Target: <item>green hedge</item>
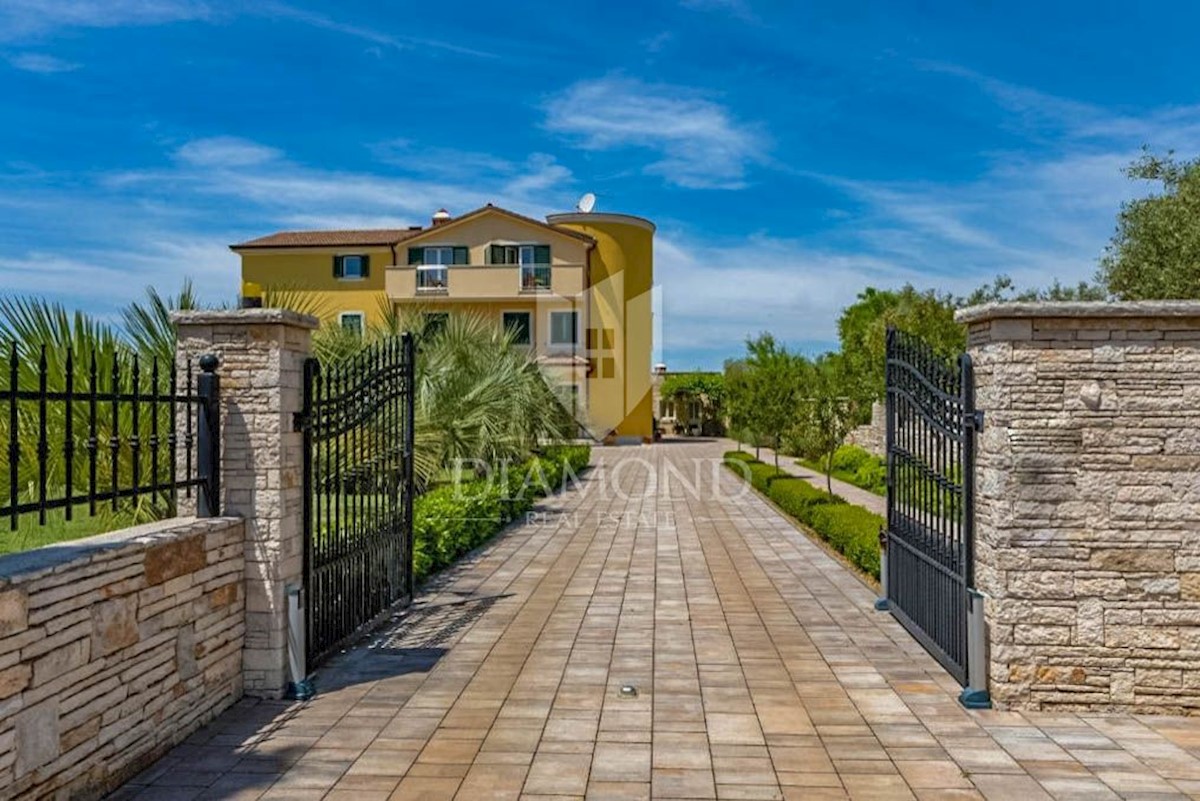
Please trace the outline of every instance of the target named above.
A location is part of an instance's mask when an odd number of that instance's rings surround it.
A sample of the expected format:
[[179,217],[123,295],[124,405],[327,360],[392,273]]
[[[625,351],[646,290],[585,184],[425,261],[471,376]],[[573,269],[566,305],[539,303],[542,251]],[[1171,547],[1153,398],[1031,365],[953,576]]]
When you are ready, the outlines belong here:
[[749,454],[738,452],[726,452],[725,463],[736,474],[745,478],[744,466],[748,467],[752,486],[767,496],[781,509],[815,532],[862,571],[878,579],[880,574],[880,559],[877,533],[885,523],[884,518],[858,506],[848,504],[841,498],[826,492],[801,479],[776,471],[773,466],[756,460]]
[[567,472],[577,476],[590,461],[590,446],[551,446],[524,464],[486,480],[477,480],[437,487],[414,499],[414,573],[418,580],[453,563],[457,558],[486,542],[506,525],[531,509],[538,498],[562,488]]

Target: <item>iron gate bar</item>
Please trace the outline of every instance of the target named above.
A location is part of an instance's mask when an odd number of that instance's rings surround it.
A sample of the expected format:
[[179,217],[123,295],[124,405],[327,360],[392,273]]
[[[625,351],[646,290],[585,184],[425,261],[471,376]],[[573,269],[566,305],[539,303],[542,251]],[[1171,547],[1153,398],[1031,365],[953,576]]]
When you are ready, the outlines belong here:
[[887,606],[899,622],[963,685],[968,675],[967,625],[969,592],[973,582],[973,551],[974,439],[977,422],[971,359],[963,353],[954,364],[940,356],[925,341],[891,328],[887,332],[886,381],[887,420],[886,433],[887,473]]
[[315,359],[307,359],[304,369],[304,402],[296,421],[303,434],[304,497],[303,501],[306,653],[308,671],[399,603],[412,600],[412,546],[414,342],[408,333],[370,346],[344,362],[323,369]]

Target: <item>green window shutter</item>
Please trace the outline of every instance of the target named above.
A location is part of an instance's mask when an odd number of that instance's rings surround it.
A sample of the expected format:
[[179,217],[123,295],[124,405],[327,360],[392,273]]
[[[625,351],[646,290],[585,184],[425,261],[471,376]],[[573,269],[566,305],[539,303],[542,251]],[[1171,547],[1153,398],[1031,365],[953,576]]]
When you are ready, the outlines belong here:
[[456,246],[453,249],[453,264],[458,265],[465,265],[469,264],[469,251],[468,247]]
[[343,267],[342,256],[333,256],[333,278],[343,278]]
[[541,265],[547,265],[551,263],[550,247],[547,245],[539,245],[534,248],[535,254],[535,263]]
[[410,248],[408,250],[408,265],[421,265],[424,261],[424,248]]
[[361,256],[362,272],[362,278],[367,278],[369,275],[369,265],[370,259],[369,255],[365,254]]

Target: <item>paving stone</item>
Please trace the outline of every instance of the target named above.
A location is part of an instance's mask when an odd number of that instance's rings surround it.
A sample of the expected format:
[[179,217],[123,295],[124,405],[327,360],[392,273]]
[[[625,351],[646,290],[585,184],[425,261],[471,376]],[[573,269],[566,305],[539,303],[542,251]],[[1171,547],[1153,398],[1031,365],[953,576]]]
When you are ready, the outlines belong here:
[[[353,648],[319,669],[317,698],[305,704],[238,705],[128,785],[128,798],[329,799],[718,799],[926,799],[947,800],[1200,796],[1200,720],[1055,713],[966,712],[956,703],[957,685],[890,616],[872,611],[874,592],[755,494],[742,492],[734,476],[718,471],[722,498],[713,499],[711,463],[727,446],[701,442],[598,450],[592,477],[632,458],[702,476],[699,496],[648,494],[646,470],[621,469],[624,496],[591,491],[548,498],[544,504],[573,514],[551,522],[520,522],[452,570],[430,581],[409,611],[384,625],[365,648]],[[623,683],[637,686],[637,698],[620,698]]]

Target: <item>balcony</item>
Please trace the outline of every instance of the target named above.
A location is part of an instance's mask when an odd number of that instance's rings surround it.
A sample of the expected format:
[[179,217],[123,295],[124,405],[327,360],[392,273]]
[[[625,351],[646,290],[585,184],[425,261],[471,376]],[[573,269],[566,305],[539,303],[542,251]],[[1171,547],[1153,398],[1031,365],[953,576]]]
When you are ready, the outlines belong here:
[[421,294],[431,293],[444,294],[448,293],[448,268],[443,266],[421,266],[416,268],[416,293]]
[[548,265],[520,265],[520,291],[524,293],[533,292],[551,292],[552,280],[552,267]]
[[552,265],[463,265],[389,266],[386,271],[386,289],[388,296],[394,299],[423,298],[457,300],[500,300],[543,294],[566,297],[576,296],[584,292],[585,268],[583,264],[556,264]]

